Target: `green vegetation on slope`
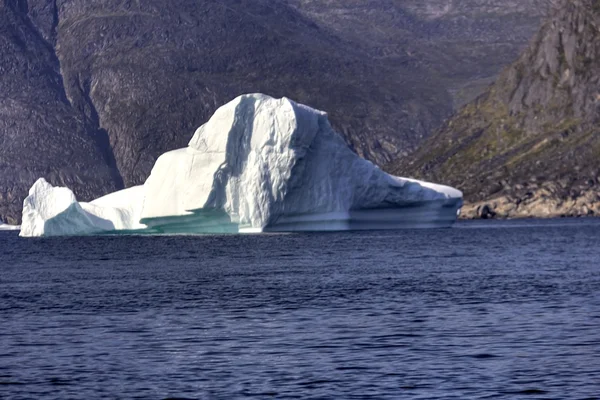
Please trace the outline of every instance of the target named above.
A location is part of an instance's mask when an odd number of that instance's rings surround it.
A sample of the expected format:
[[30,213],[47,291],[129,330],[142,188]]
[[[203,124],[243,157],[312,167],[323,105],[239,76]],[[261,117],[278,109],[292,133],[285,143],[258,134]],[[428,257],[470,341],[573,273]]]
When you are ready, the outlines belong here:
[[597,0],[563,0],[520,58],[503,72],[497,81],[480,97],[460,110],[409,159],[388,167],[392,172],[451,184],[463,190],[467,201],[478,202],[501,196],[521,197],[548,182],[557,183],[561,190],[556,196],[573,197],[600,183],[600,14]]

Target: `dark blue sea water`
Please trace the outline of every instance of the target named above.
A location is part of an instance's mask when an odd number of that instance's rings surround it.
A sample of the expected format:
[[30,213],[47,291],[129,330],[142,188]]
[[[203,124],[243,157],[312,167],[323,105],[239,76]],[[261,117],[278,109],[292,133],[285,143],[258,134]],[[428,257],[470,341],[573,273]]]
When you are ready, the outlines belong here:
[[155,399],[176,398],[199,399],[277,398],[286,399],[513,399],[591,399],[600,397],[600,220],[579,220],[461,223],[451,230],[414,230],[360,233],[326,233],[234,236],[102,237],[19,239],[15,232],[0,232],[0,399]]

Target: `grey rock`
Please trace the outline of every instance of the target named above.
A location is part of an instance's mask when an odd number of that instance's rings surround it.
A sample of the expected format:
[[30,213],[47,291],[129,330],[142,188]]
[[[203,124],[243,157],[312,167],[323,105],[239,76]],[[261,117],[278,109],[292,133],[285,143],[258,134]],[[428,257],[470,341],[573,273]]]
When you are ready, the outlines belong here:
[[420,69],[433,71],[448,88],[453,100],[453,105],[457,108],[474,99],[485,90],[507,63],[515,59],[539,27],[541,20],[549,10],[550,0],[462,0],[458,1],[434,0],[286,0],[293,6],[320,25],[335,32],[340,36],[349,38],[376,61],[398,65],[407,64]]
[[122,187],[122,182],[118,171],[111,162],[110,148],[106,144],[108,140],[107,135],[96,127],[91,126],[71,107],[62,85],[59,62],[50,45],[19,6],[6,1],[0,8],[0,192],[2,197],[0,203],[0,220],[13,224],[19,223],[22,202],[29,187],[39,176],[45,176],[56,184],[70,186],[80,198],[91,198]]
[[34,180],[43,176],[53,184],[70,186],[83,201],[111,191],[145,181],[158,154],[185,145],[196,127],[202,124],[218,106],[245,92],[264,92],[274,96],[286,96],[329,112],[334,127],[357,153],[381,165],[408,154],[450,115],[454,107],[481,92],[503,65],[515,57],[545,12],[544,0],[467,0],[444,6],[445,1],[433,0],[428,8],[421,1],[243,0],[160,1],[84,0],[5,0],[0,7],[0,219],[18,223],[22,200]]
[[479,218],[484,219],[493,219],[496,215],[496,213],[489,204],[485,204],[481,206],[480,206],[477,211],[478,215]]
[[[590,185],[585,177],[596,176],[600,166],[600,8],[598,0],[560,0],[547,20],[518,60],[505,70],[494,84],[485,93],[454,116],[415,153],[410,164],[402,160],[387,167],[391,172],[450,184],[463,190],[466,202],[476,204],[487,202],[496,197],[521,198],[526,204],[519,204],[519,216],[527,210],[533,216],[549,216],[566,207],[560,201],[578,202],[589,194]],[[496,186],[499,178],[509,183],[498,193]],[[568,215],[577,215],[579,208],[568,206]]]

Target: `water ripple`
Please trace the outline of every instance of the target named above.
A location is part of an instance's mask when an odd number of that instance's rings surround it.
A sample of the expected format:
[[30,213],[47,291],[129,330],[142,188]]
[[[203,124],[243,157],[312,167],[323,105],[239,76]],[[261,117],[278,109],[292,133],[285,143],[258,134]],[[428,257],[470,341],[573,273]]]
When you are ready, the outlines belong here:
[[41,398],[239,399],[247,398],[308,399],[509,399],[530,398],[591,399],[600,394],[600,222],[590,219],[578,222],[542,221],[460,224],[457,229],[384,232],[358,232],[286,235],[62,238],[19,240],[13,232],[0,232],[0,399]]

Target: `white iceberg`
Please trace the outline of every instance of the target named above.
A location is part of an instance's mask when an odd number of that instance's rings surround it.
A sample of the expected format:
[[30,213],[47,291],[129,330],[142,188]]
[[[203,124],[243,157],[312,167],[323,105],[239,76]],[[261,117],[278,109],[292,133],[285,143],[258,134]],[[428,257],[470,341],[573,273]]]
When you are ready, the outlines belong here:
[[35,183],[24,203],[21,236],[81,235],[125,230],[153,233],[201,233],[381,229],[409,227],[447,227],[453,224],[462,205],[462,193],[450,187],[391,176],[351,151],[340,136],[333,131],[325,113],[298,104],[286,98],[276,99],[260,94],[241,96],[217,110],[211,119],[196,131],[188,147],[163,154],[157,161],[145,185],[114,193],[89,203],[78,203],[70,189],[53,187],[42,179]]
[[5,224],[0,221],[0,231],[8,231],[19,230],[20,228],[20,226],[11,225]]
[[24,201],[20,236],[26,237],[70,235],[81,235],[124,230],[140,230],[146,227],[139,223],[141,209],[144,199],[144,186],[134,187],[113,193],[88,203],[78,202],[70,189],[61,187],[54,187],[41,177],[31,188],[28,196]]

